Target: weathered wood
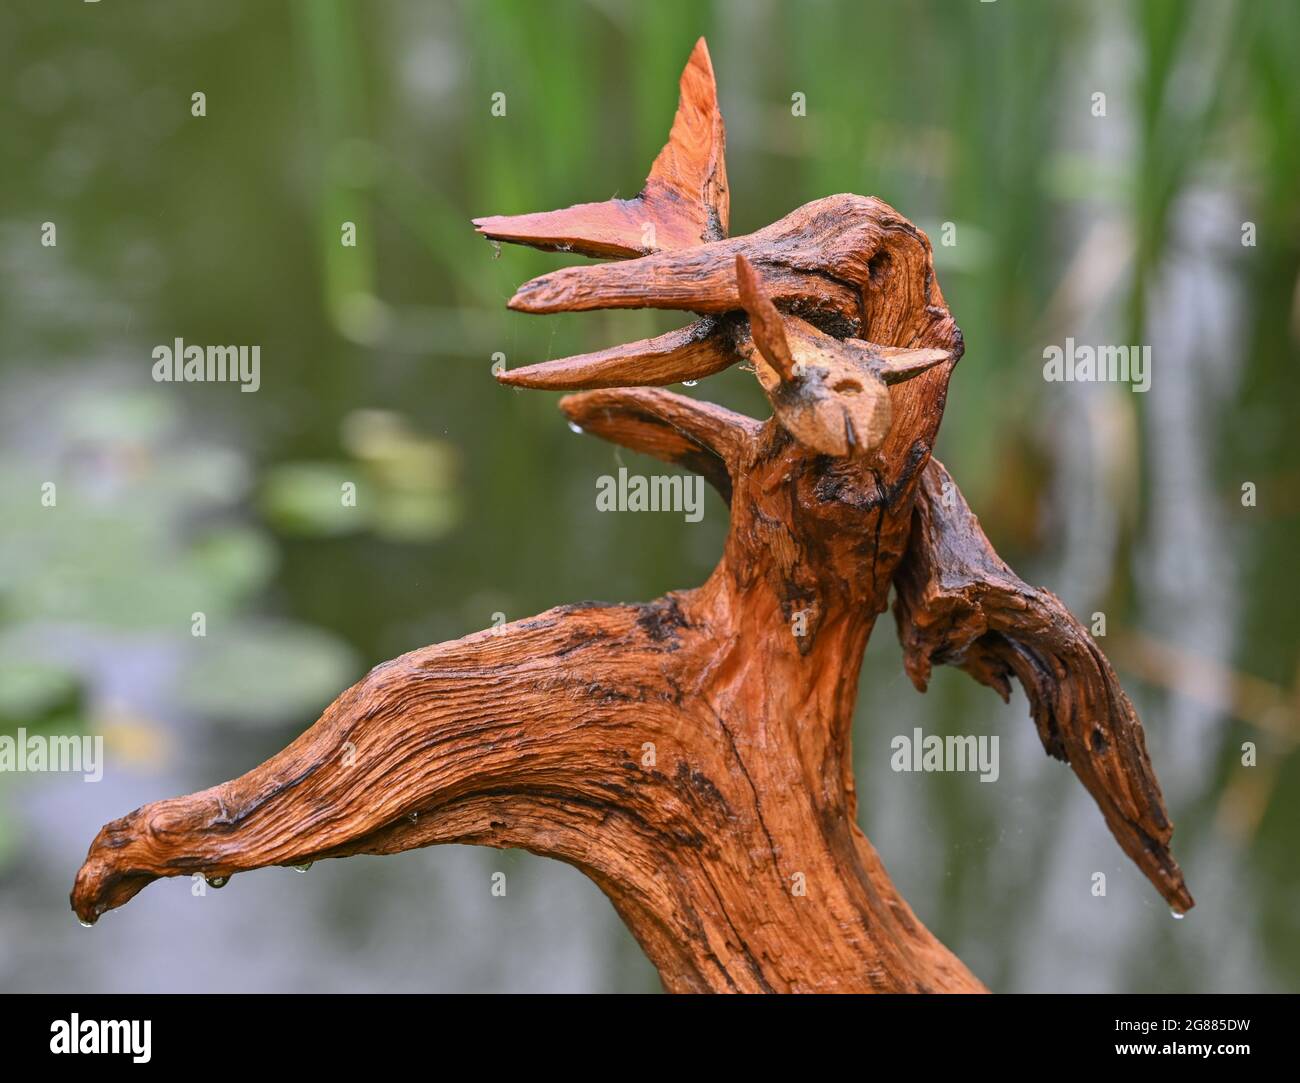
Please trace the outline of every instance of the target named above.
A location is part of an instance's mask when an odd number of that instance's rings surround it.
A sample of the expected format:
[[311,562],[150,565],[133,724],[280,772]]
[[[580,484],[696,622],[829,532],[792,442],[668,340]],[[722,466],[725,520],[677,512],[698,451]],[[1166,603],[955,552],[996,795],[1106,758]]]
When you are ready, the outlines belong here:
[[[721,124],[706,47],[699,43],[684,76],[677,121],[637,206],[589,204],[557,212],[477,221],[487,236],[602,255],[637,256],[629,224],[637,216],[656,225],[654,251],[623,263],[566,269],[524,285],[510,306],[532,312],[647,306],[697,312],[699,322],[652,340],[501,374],[504,384],[583,389],[560,404],[582,430],[705,475],[730,503],[730,526],[720,563],[703,585],[641,605],[574,605],[451,643],[425,648],[376,668],[285,751],[240,778],[201,793],[148,805],[101,830],[73,887],[73,908],[89,922],[163,875],[224,877],[261,867],[453,842],[523,848],[575,864],[603,889],[659,970],[666,988],[677,991],[977,991],[982,984],[911,912],[858,827],[850,742],[858,670],[870,633],[896,585],[896,613],[910,675],[922,690],[932,662],[953,661],[1006,695],[1010,675],[1024,682],[1044,747],[1073,766],[1122,846],[1176,910],[1193,905],[1168,848],[1171,829],[1135,716],[1098,648],[1052,595],[1024,586],[995,555],[931,454],[962,340],[935,279],[926,236],[881,201],[846,194],[822,199],[747,237],[728,239]],[[652,386],[750,361],[775,411],[765,423]]]
[[583,204],[562,211],[475,219],[473,224],[489,239],[521,243],[547,250],[569,250],[590,256],[620,258],[689,247],[727,235],[729,217],[729,198],[725,167],[725,130],[718,104],[712,64],[704,40],[700,38],[681,77],[679,105],[669,139],[654,163],[642,192],[632,199]]
[[690,380],[698,380],[717,373],[735,364],[737,335],[743,328],[735,318],[706,317],[683,328],[652,338],[595,352],[507,370],[499,375],[500,382],[513,386],[538,389],[563,390],[627,386],[660,386]]
[[1094,639],[1051,592],[1029,587],[996,555],[950,476],[937,460],[930,460],[915,504],[913,536],[896,578],[896,615],[908,673],[918,690],[925,691],[933,662],[954,663],[1008,700],[1012,675],[1024,686],[1041,740],[1048,754],[1069,764],[1100,808],[1116,840],[1178,913],[1194,905],[1168,848],[1173,829],[1151,767],[1140,721]]

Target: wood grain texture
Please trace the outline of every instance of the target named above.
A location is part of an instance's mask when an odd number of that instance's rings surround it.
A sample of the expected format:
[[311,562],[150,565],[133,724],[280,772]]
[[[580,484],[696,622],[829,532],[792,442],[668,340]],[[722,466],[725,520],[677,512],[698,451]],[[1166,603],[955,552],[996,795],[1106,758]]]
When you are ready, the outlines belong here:
[[948,472],[934,459],[925,472],[914,510],[914,532],[906,559],[896,575],[897,597],[895,609],[907,672],[918,689],[924,692],[934,662],[955,664],[1008,700],[1013,675],[1023,685],[1046,753],[1069,764],[1099,806],[1114,837],[1176,912],[1183,913],[1194,905],[1169,846],[1172,828],[1146,749],[1144,735],[1132,705],[1094,639],[1051,592],[1029,587],[996,555]]
[[734,318],[705,317],[685,327],[656,337],[595,352],[501,371],[496,378],[503,384],[531,389],[562,390],[627,386],[658,386],[690,380],[699,380],[724,370],[737,362],[736,341],[742,325]]
[[[638,605],[580,604],[404,656],[374,669],[283,752],[229,783],[147,806],[102,828],[76,878],[71,904],[89,922],[161,876],[228,876],[258,868],[452,842],[523,848],[576,865],[603,889],[672,991],[974,992],[983,985],[913,914],[858,825],[850,734],[862,653],[893,588],[909,674],[921,689],[934,662],[952,661],[1005,694],[1012,674],[1026,686],[1043,746],[1072,765],[1122,846],[1177,910],[1192,904],[1168,849],[1171,830],[1136,717],[1099,650],[1053,596],[1026,586],[995,556],[962,501],[948,502],[947,475],[930,458],[963,341],[934,276],[929,239],[881,200],[842,194],[819,200],[748,236],[728,239],[721,119],[703,42],[688,62],[674,130],[635,209],[622,202],[478,223],[488,237],[626,258],[622,263],[570,268],[526,282],[510,306],[531,313],[646,306],[695,312],[697,323],[651,340],[516,370],[500,378],[518,386],[585,390],[561,400],[562,411],[584,431],[707,477],[729,503],[729,529],[719,563],[703,585]],[[750,360],[775,410],[762,422],[651,385],[699,377]],[[859,416],[834,396],[868,390],[877,406],[860,426],[867,439],[831,442],[835,419]],[[631,232],[635,218],[652,217],[658,244],[639,248]]]
[[648,389],[624,389],[604,391],[591,391],[565,397],[559,404],[570,420],[583,431],[702,475],[731,504],[732,477],[739,469],[760,425],[754,420],[721,407],[670,392]]
[[474,219],[477,230],[489,239],[521,243],[546,250],[566,250],[597,257],[624,258],[660,251],[687,248],[726,236],[729,218],[729,198],[725,166],[725,132],[707,45],[702,37],[697,43],[680,80],[679,104],[669,139],[654,162],[643,190],[635,198],[583,204],[557,211]]
[[[90,922],[161,875],[235,876],[266,865],[293,865],[356,853],[389,853],[442,841],[519,847],[574,863],[602,887],[673,991],[972,991],[981,985],[925,928],[898,894],[856,823],[849,739],[858,666],[907,533],[882,491],[826,456],[812,462],[778,425],[739,421],[714,425],[683,396],[652,390],[591,391],[569,403],[570,414],[630,445],[677,461],[688,444],[726,465],[732,488],[732,526],[722,561],[705,585],[638,606],[571,606],[454,643],[422,649],[379,667],[343,696],[293,746],[238,779],[198,794],[149,805],[101,831],[73,889],[74,906]],[[877,530],[885,559],[864,568],[859,538]],[[808,613],[808,634],[794,635],[791,623],[799,610]],[[647,439],[656,426],[679,443]]]

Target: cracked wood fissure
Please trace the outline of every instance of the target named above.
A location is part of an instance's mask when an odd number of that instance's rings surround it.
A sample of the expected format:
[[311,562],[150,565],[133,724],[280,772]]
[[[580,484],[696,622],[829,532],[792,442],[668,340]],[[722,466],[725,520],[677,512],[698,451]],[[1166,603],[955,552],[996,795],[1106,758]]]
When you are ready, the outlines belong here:
[[[102,828],[73,884],[72,907],[90,922],[160,877],[202,873],[210,878],[358,853],[386,854],[447,841],[524,849],[574,864],[603,889],[672,991],[982,991],[981,982],[915,917],[858,826],[850,737],[862,653],[892,590],[908,674],[923,691],[932,663],[952,662],[1006,695],[1011,675],[1023,682],[1046,751],[1070,763],[1124,849],[1176,911],[1193,905],[1168,845],[1172,831],[1133,708],[1097,646],[1052,594],[1026,586],[996,557],[946,472],[930,457],[963,341],[935,279],[927,237],[881,200],[843,194],[812,202],[750,236],[729,238],[722,126],[707,49],[699,42],[683,75],[677,119],[641,196],[553,212],[476,220],[485,236],[625,260],[563,270],[523,285],[510,306],[530,313],[647,306],[696,312],[698,322],[650,340],[499,374],[506,385],[573,390],[559,405],[582,431],[705,475],[729,503],[730,525],[720,562],[704,584],[642,605],[578,604],[397,658],[374,669],[285,750],[241,777],[204,792],[151,804]],[[763,422],[661,388],[750,362],[775,412]]]

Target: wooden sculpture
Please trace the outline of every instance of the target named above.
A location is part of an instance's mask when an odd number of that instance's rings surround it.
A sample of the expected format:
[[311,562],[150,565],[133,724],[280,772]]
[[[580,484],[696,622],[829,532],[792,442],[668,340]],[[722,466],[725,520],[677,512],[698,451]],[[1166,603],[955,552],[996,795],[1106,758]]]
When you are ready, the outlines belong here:
[[[576,865],[604,890],[672,991],[978,991],[982,983],[915,917],[857,824],[850,737],[860,659],[891,591],[910,679],[924,691],[932,663],[954,663],[1007,697],[1012,675],[1023,684],[1044,749],[1074,768],[1120,845],[1177,912],[1194,905],[1168,847],[1172,829],[1133,708],[1094,641],[1051,593],[1026,586],[995,554],[945,469],[930,456],[963,340],[937,285],[926,235],[880,200],[847,194],[818,199],[752,235],[729,238],[724,133],[708,50],[701,39],[685,68],[673,130],[639,197],[475,222],[486,238],[621,260],[549,273],[520,287],[509,307],[533,313],[650,306],[698,314],[688,327],[645,341],[501,373],[501,382],[520,387],[581,390],[560,405],[581,430],[705,475],[730,504],[730,528],[720,563],[703,585],[639,605],[574,604],[451,643],[422,648],[375,668],[284,751],[239,778],[194,795],[152,803],[101,829],[75,882],[72,906],[89,923],[160,877],[200,873],[213,881],[258,868],[453,842],[525,849]],[[740,362],[751,364],[774,412],[764,423],[657,387],[702,378]]]

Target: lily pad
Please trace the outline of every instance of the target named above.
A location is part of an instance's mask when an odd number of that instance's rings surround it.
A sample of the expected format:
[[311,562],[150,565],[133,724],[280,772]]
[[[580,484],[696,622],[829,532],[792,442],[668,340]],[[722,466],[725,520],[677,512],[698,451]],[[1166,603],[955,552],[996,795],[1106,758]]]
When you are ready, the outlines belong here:
[[307,725],[360,674],[361,665],[354,651],[334,635],[322,630],[294,622],[264,621],[240,623],[223,630],[209,625],[207,637],[196,641],[191,657],[183,667],[175,689],[175,699],[181,708],[206,718],[236,724],[261,725],[297,719]]

